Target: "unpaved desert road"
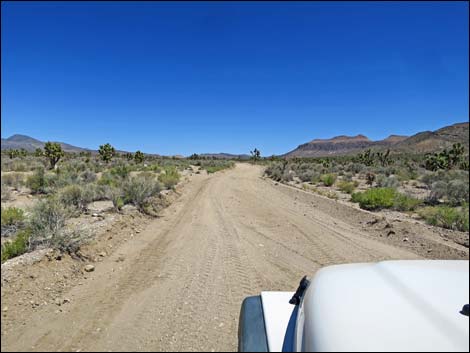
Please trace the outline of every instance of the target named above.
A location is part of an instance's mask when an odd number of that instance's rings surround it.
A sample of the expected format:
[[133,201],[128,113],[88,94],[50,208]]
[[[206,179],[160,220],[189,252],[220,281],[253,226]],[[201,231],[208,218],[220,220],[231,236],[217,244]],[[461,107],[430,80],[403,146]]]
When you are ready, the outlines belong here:
[[[261,178],[261,168],[239,163],[234,169],[208,176],[198,175],[185,187],[182,196],[163,213],[163,217],[155,220],[135,239],[124,244],[111,256],[96,265],[96,269],[82,285],[74,287],[67,295],[71,300],[62,314],[54,313],[54,308],[35,313],[24,326],[3,337],[2,350],[65,351],[155,351],[236,350],[239,308],[244,297],[257,294],[262,290],[294,290],[303,275],[311,275],[322,266],[343,263],[376,261],[386,259],[411,259],[419,257],[411,252],[378,242],[349,224],[346,217],[329,209],[325,211],[319,198],[313,195],[298,197],[299,192]],[[116,257],[124,256],[124,261],[116,263]]]

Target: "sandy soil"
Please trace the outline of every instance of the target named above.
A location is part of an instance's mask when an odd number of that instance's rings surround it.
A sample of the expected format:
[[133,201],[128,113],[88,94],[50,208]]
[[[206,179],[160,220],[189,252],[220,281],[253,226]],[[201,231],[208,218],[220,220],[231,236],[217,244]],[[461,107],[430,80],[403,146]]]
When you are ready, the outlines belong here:
[[[181,196],[157,218],[148,223],[132,240],[122,243],[111,253],[95,262],[95,272],[83,272],[83,265],[68,259],[56,261],[52,258],[33,265],[2,286],[2,351],[80,351],[153,351],[236,350],[238,317],[241,302],[244,297],[257,294],[262,290],[294,290],[303,274],[312,275],[323,266],[342,263],[377,261],[389,259],[445,258],[468,258],[468,248],[421,224],[404,221],[390,221],[332,200],[262,178],[262,168],[239,163],[236,168],[211,175],[197,174],[185,185]],[[34,301],[25,307],[18,299],[26,286],[34,293],[30,283],[39,282],[37,291],[41,292],[45,277],[60,274],[58,269],[67,266],[73,269],[73,280],[62,294],[59,306],[55,304],[40,305]],[[51,284],[61,283],[62,277]]]

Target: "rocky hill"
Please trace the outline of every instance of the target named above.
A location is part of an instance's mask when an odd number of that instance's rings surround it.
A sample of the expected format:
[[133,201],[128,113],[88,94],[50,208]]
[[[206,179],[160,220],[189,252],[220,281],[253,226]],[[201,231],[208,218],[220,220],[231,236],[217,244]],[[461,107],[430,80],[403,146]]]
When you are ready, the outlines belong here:
[[[44,148],[45,142],[41,141],[25,135],[17,134],[5,139],[1,138],[1,150],[18,149],[22,148],[30,152],[34,152],[36,148]],[[61,142],[59,142],[63,150],[67,152],[73,152],[90,151],[90,150]]]
[[346,136],[342,135],[329,139],[316,139],[298,146],[296,149],[285,154],[284,157],[319,157],[334,156],[354,154],[369,148],[374,149],[380,149],[389,148],[396,151],[405,152],[413,152],[424,153],[437,151],[450,146],[454,143],[459,142],[463,144],[468,151],[469,141],[469,123],[465,122],[447,126],[435,131],[427,131],[421,132],[409,137],[397,135],[391,135],[385,139],[377,141],[373,141],[363,135],[351,136]]

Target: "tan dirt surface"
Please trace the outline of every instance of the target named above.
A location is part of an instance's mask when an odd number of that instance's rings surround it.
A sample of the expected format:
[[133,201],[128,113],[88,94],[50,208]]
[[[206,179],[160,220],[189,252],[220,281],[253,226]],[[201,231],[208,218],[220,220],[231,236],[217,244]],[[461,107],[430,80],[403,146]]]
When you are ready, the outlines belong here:
[[[181,196],[131,240],[121,244],[109,255],[94,263],[94,272],[84,272],[73,265],[77,282],[62,295],[60,305],[50,304],[41,306],[33,304],[34,310],[21,311],[14,293],[19,293],[26,280],[32,282],[41,280],[36,275],[31,278],[20,278],[7,283],[2,288],[2,313],[2,351],[115,351],[236,350],[238,320],[240,305],[244,297],[259,294],[261,290],[294,290],[303,275],[312,275],[323,266],[344,263],[377,261],[389,259],[445,258],[468,258],[468,248],[442,237],[436,232],[420,224],[408,224],[403,221],[389,223],[373,214],[352,208],[337,202],[262,178],[262,168],[240,163],[236,168],[211,175],[197,175],[185,185]],[[57,264],[70,263],[71,259],[34,264],[30,267],[49,268],[55,274]],[[48,276],[43,270],[39,276]]]

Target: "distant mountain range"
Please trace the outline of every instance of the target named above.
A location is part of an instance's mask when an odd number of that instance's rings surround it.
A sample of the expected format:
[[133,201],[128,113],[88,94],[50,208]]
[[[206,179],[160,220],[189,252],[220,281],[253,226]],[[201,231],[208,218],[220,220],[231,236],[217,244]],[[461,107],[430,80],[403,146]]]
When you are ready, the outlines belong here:
[[[346,155],[357,153],[369,148],[374,149],[382,149],[389,148],[393,151],[402,152],[414,152],[421,153],[434,152],[449,147],[454,143],[459,142],[464,145],[468,152],[469,146],[469,123],[465,122],[444,127],[435,131],[426,131],[418,133],[412,136],[391,135],[385,139],[377,141],[373,141],[364,135],[350,136],[343,135],[334,137],[330,139],[315,139],[307,143],[301,144],[295,149],[283,155],[285,157],[320,157]],[[33,138],[25,135],[19,135],[17,134],[5,139],[1,138],[1,149],[3,150],[24,148],[28,151],[32,152],[37,148],[44,148],[45,142]],[[210,157],[224,159],[249,159],[250,156],[246,154],[212,153],[199,154],[205,157]],[[59,142],[64,151],[77,153],[83,151],[97,152],[96,150],[92,150],[71,145],[63,142]],[[127,151],[117,151],[124,154]],[[176,156],[180,158],[185,158],[182,156]]]
[[[22,148],[30,152],[36,151],[36,148],[44,148],[45,142],[41,141],[25,135],[16,134],[6,139],[2,138],[1,141],[1,150],[18,149]],[[66,143],[59,142],[63,150],[67,152],[93,151],[88,149],[74,146]]]
[[427,131],[421,132],[409,137],[408,136],[392,135],[383,140],[373,141],[363,135],[351,136],[346,136],[342,135],[328,139],[316,139],[298,146],[297,148],[283,155],[285,157],[320,157],[346,155],[357,153],[369,148],[374,149],[382,149],[389,148],[394,151],[401,152],[414,152],[421,153],[434,152],[449,147],[454,143],[459,142],[465,146],[467,151],[469,146],[469,123],[465,122],[447,126],[435,131]]

